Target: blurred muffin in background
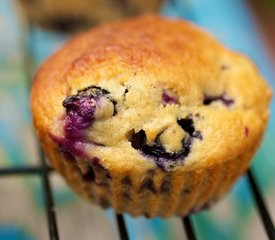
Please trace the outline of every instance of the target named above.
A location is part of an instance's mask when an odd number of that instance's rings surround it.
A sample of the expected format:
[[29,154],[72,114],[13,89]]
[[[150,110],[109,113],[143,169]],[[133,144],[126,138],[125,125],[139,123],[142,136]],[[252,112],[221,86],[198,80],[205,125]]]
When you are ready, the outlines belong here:
[[164,0],[20,0],[29,20],[36,23],[42,27],[54,30],[68,32],[73,31],[77,31],[106,22],[129,16],[133,16],[149,12],[156,12],[160,7],[163,1]]

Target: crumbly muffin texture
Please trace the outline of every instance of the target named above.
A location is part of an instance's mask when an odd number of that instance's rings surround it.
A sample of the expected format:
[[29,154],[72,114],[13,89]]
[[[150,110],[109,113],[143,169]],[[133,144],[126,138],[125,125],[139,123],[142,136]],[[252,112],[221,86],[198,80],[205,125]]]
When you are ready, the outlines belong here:
[[188,22],[160,17],[152,15],[149,15],[103,26],[82,34],[69,42],[63,48],[44,63],[36,75],[32,90],[31,100],[34,123],[43,147],[53,165],[65,178],[70,186],[78,193],[104,207],[112,206],[116,212],[128,212],[134,216],[143,215],[149,217],[179,215],[184,216],[190,212],[200,210],[224,194],[247,168],[261,140],[269,115],[268,105],[271,97],[271,91],[250,60],[238,53],[233,52],[225,48],[212,37]]
[[161,7],[163,0],[57,0],[20,0],[21,3],[29,19],[33,22],[37,23],[42,26],[47,28],[62,31],[76,31],[84,29],[88,27],[115,20],[125,17],[133,16],[143,14],[141,13],[156,12]]

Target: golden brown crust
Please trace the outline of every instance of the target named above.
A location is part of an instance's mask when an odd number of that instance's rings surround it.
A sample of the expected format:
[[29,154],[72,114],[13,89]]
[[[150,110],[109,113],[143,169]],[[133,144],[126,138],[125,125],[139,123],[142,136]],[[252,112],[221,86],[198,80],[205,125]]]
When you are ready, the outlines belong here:
[[[160,215],[166,217],[174,214],[185,215],[191,210],[197,210],[210,201],[219,197],[230,188],[237,178],[247,169],[252,157],[260,143],[269,115],[268,105],[271,97],[271,91],[249,60],[240,54],[227,50],[214,39],[191,24],[180,20],[169,20],[153,15],[149,15],[103,26],[82,34],[70,41],[58,52],[46,61],[37,73],[32,89],[31,100],[34,124],[45,151],[53,164],[65,177],[70,185],[81,194],[103,205],[111,204],[118,212],[127,211],[133,215],[146,214],[150,216]],[[152,162],[140,155],[124,140],[125,136],[118,130],[111,140],[100,136],[93,136],[97,139],[104,140],[109,148],[92,150],[102,160],[101,164],[111,173],[112,179],[106,180],[105,188],[97,184],[89,184],[81,182],[81,177],[74,165],[65,160],[57,145],[49,136],[54,124],[65,113],[62,102],[65,98],[90,85],[98,85],[112,89],[112,84],[127,84],[129,80],[133,85],[143,83],[148,87],[158,84],[174,91],[179,96],[180,110],[173,106],[159,108],[159,114],[165,119],[165,111],[172,116],[175,112],[184,115],[192,114],[197,128],[202,132],[203,140],[193,142],[191,151],[183,165],[177,167],[169,173],[165,173]],[[205,107],[203,103],[204,94],[215,96],[225,92],[234,99],[234,106],[229,109],[218,102]],[[124,115],[118,115],[113,122],[94,124],[93,131],[104,133],[104,129],[126,119]],[[165,179],[172,188],[168,191],[161,194],[162,185]],[[125,186],[121,183],[126,175],[131,179],[131,186]],[[144,104],[150,106],[150,97],[144,97]],[[148,191],[140,192],[140,187],[147,184]],[[144,119],[150,115],[142,112]],[[139,122],[137,118],[132,118],[132,122]],[[124,194],[129,204],[125,204]],[[138,129],[140,125],[136,125],[133,129]],[[152,130],[151,135],[157,134]],[[150,181],[153,181],[153,190]],[[98,170],[94,169],[96,175]]]

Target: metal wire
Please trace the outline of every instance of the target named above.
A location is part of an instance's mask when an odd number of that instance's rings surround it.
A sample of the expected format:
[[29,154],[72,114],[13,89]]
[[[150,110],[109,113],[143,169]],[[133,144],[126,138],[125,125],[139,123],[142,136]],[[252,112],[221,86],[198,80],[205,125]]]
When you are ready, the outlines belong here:
[[[58,228],[56,219],[54,203],[52,190],[48,174],[50,169],[46,163],[45,157],[42,150],[37,141],[37,145],[39,149],[40,168],[32,169],[31,168],[27,169],[26,173],[35,173],[39,172],[41,177],[46,208],[45,208],[47,219],[48,224],[49,236],[51,240],[59,240]],[[23,48],[24,56],[23,55],[25,64],[24,68],[26,80],[26,85],[30,88],[32,76],[34,75],[33,68],[34,65],[30,47],[29,42],[31,42],[33,37],[33,27],[30,21],[28,21],[28,37],[32,39],[24,39],[24,50]],[[17,169],[19,174],[21,171]]]
[[127,231],[126,224],[125,224],[123,215],[119,214],[116,214],[117,226],[119,232],[120,238],[122,240],[127,240],[129,239]]
[[187,216],[187,217],[182,218],[183,225],[185,230],[186,235],[188,239],[189,240],[195,240],[197,239],[192,223],[190,217]]
[[252,192],[262,221],[265,228],[265,230],[269,239],[271,240],[275,240],[275,232],[274,225],[272,221],[266,205],[263,198],[258,186],[254,177],[251,169],[249,169],[247,173],[248,178],[250,187],[251,187]]
[[[30,175],[37,174],[42,178],[44,197],[45,201],[48,226],[50,237],[51,240],[59,240],[58,227],[55,212],[52,190],[49,179],[49,173],[54,170],[46,164],[45,158],[41,152],[41,166],[30,166],[18,167],[0,168],[0,177],[10,176],[25,175]],[[248,170],[247,174],[249,183],[257,207],[267,235],[270,240],[275,240],[275,234],[274,225],[271,218],[270,214],[261,194],[257,183],[255,178],[251,170]],[[196,231],[192,224],[192,220],[189,215],[189,217],[182,218],[183,227],[184,227],[188,240],[194,240],[198,239],[196,235]],[[117,226],[120,238],[120,239],[124,240],[128,240],[129,237],[123,215],[117,213],[116,218]]]
[[56,220],[54,204],[52,191],[48,175],[47,167],[46,162],[41,149],[40,150],[40,156],[42,171],[42,176],[41,174],[43,186],[44,198],[46,206],[46,210],[48,223],[48,226],[50,237],[51,240],[58,240],[59,238],[58,230]]
[[[22,175],[20,174],[26,175],[41,174],[43,170],[38,166],[23,166],[21,167],[12,167],[8,168],[0,169],[0,178],[1,176],[16,175]],[[47,166],[46,169],[46,171],[51,172],[53,169],[51,167]]]

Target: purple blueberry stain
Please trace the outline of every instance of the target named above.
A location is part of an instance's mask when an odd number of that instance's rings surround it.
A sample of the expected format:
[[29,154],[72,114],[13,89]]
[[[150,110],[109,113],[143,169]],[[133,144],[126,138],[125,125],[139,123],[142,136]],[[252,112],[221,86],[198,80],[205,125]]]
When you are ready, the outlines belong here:
[[177,100],[176,96],[173,95],[167,91],[164,90],[162,94],[162,100],[165,105],[168,104],[178,104],[178,98]]
[[133,135],[130,140],[131,144],[133,148],[139,151],[144,155],[154,160],[157,166],[161,168],[163,171],[167,171],[171,169],[174,165],[178,165],[183,164],[184,159],[189,155],[192,143],[196,139],[202,140],[203,138],[200,132],[195,129],[193,119],[191,115],[189,115],[183,119],[179,119],[177,122],[180,127],[184,130],[186,134],[185,138],[181,141],[182,147],[180,151],[176,152],[167,151],[160,141],[160,137],[162,132],[158,134],[152,145],[147,145],[147,139],[145,131],[141,130]]
[[104,145],[94,142],[90,139],[86,139],[85,130],[91,126],[96,119],[96,113],[98,109],[102,107],[101,102],[102,98],[105,98],[113,104],[113,115],[117,114],[116,113],[116,101],[111,98],[110,93],[106,90],[96,86],[92,86],[79,91],[76,95],[69,96],[63,101],[63,105],[66,110],[66,115],[60,119],[64,121],[63,128],[63,136],[57,136],[51,133],[50,136],[53,141],[57,143],[61,151],[66,159],[71,160],[72,164],[77,165],[76,163],[77,157],[88,160],[90,165],[84,173],[80,171],[80,174],[83,180],[87,182],[95,182],[96,178],[94,170],[99,171],[103,170],[107,176],[108,172],[100,163],[99,158],[89,156],[85,149],[86,149],[92,146],[104,146]]
[[80,91],[75,95],[68,96],[63,102],[63,106],[66,108],[65,129],[65,136],[71,138],[78,138],[83,136],[82,131],[83,130],[91,126],[92,123],[95,119],[96,110],[100,107],[100,99],[104,97],[108,99],[112,102],[114,106],[114,110],[113,115],[117,114],[116,113],[116,102],[112,99],[107,90],[98,87],[92,86]]
[[84,150],[84,146],[85,142],[80,141],[77,139],[76,138],[73,142],[71,139],[64,137],[58,137],[51,134],[50,136],[53,141],[57,143],[61,151],[66,158],[67,159],[69,160],[73,159],[75,162],[74,156],[85,157],[86,157],[86,154]]
[[84,144],[91,144],[99,146],[103,146],[85,138],[85,130],[91,126],[96,119],[96,113],[99,108],[102,107],[100,103],[101,99],[105,98],[111,102],[114,106],[113,111],[113,115],[116,115],[116,101],[111,97],[109,92],[106,90],[96,86],[91,86],[79,91],[78,91],[76,95],[72,95],[67,97],[63,102],[63,106],[66,110],[66,114],[64,118],[64,126],[63,130],[64,134],[64,137],[58,137],[51,135],[52,138],[59,146],[64,155],[70,156],[87,157],[84,148]]
[[231,98],[228,97],[225,92],[223,94],[215,96],[205,95],[204,97],[203,104],[205,105],[209,105],[213,102],[217,101],[221,101],[226,107],[231,107],[234,103],[235,101]]
[[[63,105],[66,109],[67,117],[66,115],[65,122],[65,128],[66,134],[72,135],[73,138],[75,136],[74,131],[79,131],[83,129],[88,128],[94,119],[95,112],[97,107],[98,107],[98,102],[99,98],[98,96],[94,97],[93,95],[88,95],[78,94],[80,95],[75,95],[67,97],[63,102]],[[77,138],[77,133],[76,136]]]

